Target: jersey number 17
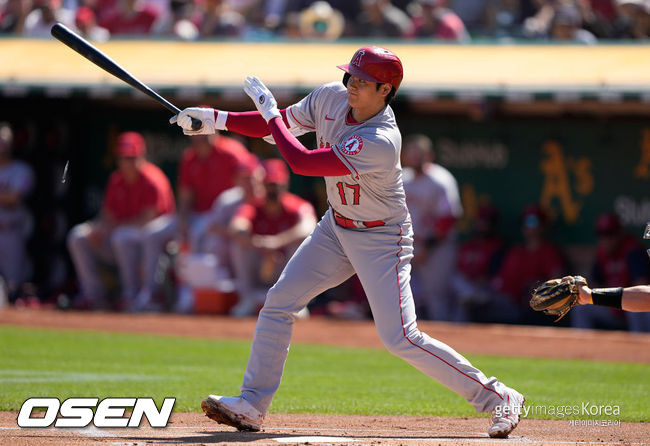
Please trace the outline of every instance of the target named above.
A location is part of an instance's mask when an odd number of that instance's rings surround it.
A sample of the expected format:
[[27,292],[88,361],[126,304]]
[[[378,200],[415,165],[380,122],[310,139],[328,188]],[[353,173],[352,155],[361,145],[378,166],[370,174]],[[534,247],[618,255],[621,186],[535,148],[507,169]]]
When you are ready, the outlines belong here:
[[342,204],[343,205],[347,205],[348,203],[346,196],[346,189],[352,189],[353,200],[352,205],[359,205],[360,195],[360,184],[349,184],[341,182],[337,182],[337,186]]

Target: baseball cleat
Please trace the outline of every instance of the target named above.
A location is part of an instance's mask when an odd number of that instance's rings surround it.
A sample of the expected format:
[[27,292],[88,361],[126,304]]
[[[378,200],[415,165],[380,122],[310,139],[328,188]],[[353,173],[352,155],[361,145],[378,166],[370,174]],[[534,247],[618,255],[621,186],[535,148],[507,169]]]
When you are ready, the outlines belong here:
[[260,431],[262,423],[264,418],[263,414],[256,409],[240,396],[238,397],[227,397],[212,395],[203,400],[201,406],[207,417],[219,423],[231,426],[236,428],[240,431]]
[[518,425],[523,408],[525,399],[522,395],[513,389],[507,389],[503,402],[496,406],[492,412],[492,425],[488,431],[488,435],[493,438],[506,438]]

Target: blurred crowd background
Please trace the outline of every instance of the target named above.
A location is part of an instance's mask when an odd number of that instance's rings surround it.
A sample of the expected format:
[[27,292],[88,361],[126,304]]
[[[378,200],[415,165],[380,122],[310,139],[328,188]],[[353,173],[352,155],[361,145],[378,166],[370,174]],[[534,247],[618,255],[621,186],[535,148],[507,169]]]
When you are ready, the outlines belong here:
[[[0,123],[0,269],[6,301],[19,307],[138,312],[218,313],[241,317],[255,316],[263,304],[266,291],[275,282],[288,258],[312,229],[326,208],[321,181],[292,175],[270,145],[252,145],[247,138],[223,134],[178,139],[181,146],[173,150],[178,163],[166,172],[148,160],[171,144],[149,132],[115,131],[109,136],[103,161],[109,175],[92,200],[84,177],[94,175],[81,161],[84,153],[73,154],[68,181],[60,181],[71,143],[69,122],[56,121],[39,127]],[[625,286],[650,283],[650,263],[640,234],[627,231],[615,211],[604,211],[586,225],[593,243],[568,256],[567,245],[557,242],[553,234],[554,216],[536,199],[506,216],[491,198],[472,204],[465,193],[465,204],[454,172],[435,162],[438,149],[428,135],[406,132],[403,145],[404,184],[416,234],[412,286],[420,319],[445,321],[532,324],[551,324],[553,320],[528,308],[530,289],[545,279],[583,272],[594,286]],[[315,299],[301,316],[323,316],[363,320],[371,316],[360,282],[355,277]],[[590,306],[576,309],[560,324],[583,328],[650,330],[650,315]],[[532,200],[537,192],[520,177],[521,187]],[[515,232],[504,232],[505,226],[517,228]]]
[[[122,91],[109,94],[81,85],[82,94],[22,83],[11,72],[0,90],[3,106],[0,112],[0,303],[24,307],[136,312],[147,311],[230,314],[235,317],[255,316],[286,261],[327,208],[322,180],[292,175],[270,144],[232,134],[188,138],[166,125],[169,114]],[[597,288],[650,283],[650,264],[641,234],[650,216],[647,183],[650,179],[650,129],[647,125],[649,96],[641,85],[619,94],[612,91],[582,93],[554,85],[538,95],[510,101],[508,95],[477,97],[463,90],[428,97],[425,90],[411,90],[407,84],[393,105],[404,137],[403,156],[405,190],[416,233],[412,285],[420,318],[439,321],[553,324],[551,319],[528,309],[530,289],[545,279],[581,273]],[[381,42],[420,45],[491,43],[525,45],[530,43],[588,45],[640,48],[650,33],[650,0],[97,0],[0,0],[0,42],[44,40],[55,22],[61,22],[95,42],[139,40],[224,40],[256,42]],[[371,318],[361,284],[354,278],[314,300],[302,316],[324,316],[352,319]],[[650,316],[589,306],[572,311],[560,324],[578,327],[650,331]],[[175,102],[250,109],[248,102],[221,86],[199,98],[183,98],[177,89]],[[281,102],[298,101],[298,92],[285,89]],[[66,183],[60,179],[68,159],[71,173]],[[318,147],[318,140],[302,137],[306,147]],[[215,70],[228,61],[213,59]],[[420,83],[426,82],[426,73],[418,73]],[[432,71],[442,61],[431,60]]]
[[437,40],[462,43],[484,39],[570,42],[591,45],[601,40],[620,39],[646,40],[650,34],[650,1],[646,0],[331,0],[9,0],[0,0],[0,34],[34,37],[47,36],[53,23],[61,22],[92,40],[102,42],[114,37],[145,36],[174,38],[191,41],[216,38],[231,38],[250,40],[265,40],[276,38],[295,40],[311,39],[333,41],[338,39],[366,37],[412,40]]

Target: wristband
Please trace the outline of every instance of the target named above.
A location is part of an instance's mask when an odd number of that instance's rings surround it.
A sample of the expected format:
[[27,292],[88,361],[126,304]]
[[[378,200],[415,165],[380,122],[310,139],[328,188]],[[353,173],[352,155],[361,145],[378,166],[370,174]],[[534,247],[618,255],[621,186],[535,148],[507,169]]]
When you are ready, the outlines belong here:
[[622,286],[617,288],[602,288],[592,289],[591,295],[593,304],[601,306],[606,306],[618,309],[622,309],[622,298],[623,290]]
[[224,111],[216,110],[216,108],[214,112],[215,116],[215,129],[220,130],[227,130],[226,126],[226,122],[228,117],[228,112]]

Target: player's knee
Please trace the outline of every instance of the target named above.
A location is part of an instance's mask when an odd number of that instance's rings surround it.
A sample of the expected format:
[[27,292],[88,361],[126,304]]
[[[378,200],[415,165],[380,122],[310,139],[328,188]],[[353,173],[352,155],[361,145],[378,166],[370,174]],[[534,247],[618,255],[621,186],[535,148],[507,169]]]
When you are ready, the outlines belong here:
[[408,339],[404,336],[403,332],[388,333],[380,333],[380,337],[383,344],[388,351],[392,354],[397,356],[401,356],[408,344]]
[[135,242],[142,237],[137,237],[135,233],[128,228],[117,228],[111,233],[110,238],[110,244],[113,249],[118,249],[127,245],[129,245]]
[[286,292],[286,290],[280,284],[276,284],[268,291],[266,297],[264,305],[261,311],[274,318],[286,318],[287,320],[292,322],[294,318],[293,314],[302,309],[297,307],[297,298]]
[[384,345],[389,352],[394,355],[403,358],[407,356],[413,351],[413,347],[419,344],[419,339],[421,336],[421,332],[416,329],[407,330],[406,332],[400,327],[399,329],[388,331],[380,332],[380,337]]
[[90,233],[90,229],[88,225],[83,223],[73,227],[69,232],[67,236],[67,243],[69,250],[73,250],[78,246],[85,241]]

